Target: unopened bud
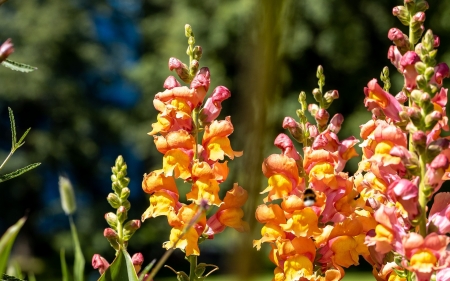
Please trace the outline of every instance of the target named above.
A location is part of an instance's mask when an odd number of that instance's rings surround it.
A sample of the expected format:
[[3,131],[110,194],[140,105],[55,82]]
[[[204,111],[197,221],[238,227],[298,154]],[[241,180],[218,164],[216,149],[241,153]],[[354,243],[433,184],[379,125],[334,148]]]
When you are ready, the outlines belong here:
[[434,38],[433,45],[434,48],[438,48],[440,45],[440,38],[436,35],[434,35],[433,38]]
[[425,116],[424,122],[425,122],[426,129],[431,129],[435,126],[438,121],[442,119],[442,115],[441,113],[437,111],[434,111],[429,114]]
[[201,59],[202,55],[202,47],[200,46],[195,46],[193,52],[194,59],[198,61]]
[[197,73],[199,67],[199,63],[198,60],[195,59],[191,61],[190,68],[190,75],[193,76]]
[[399,19],[402,24],[408,26],[409,24],[409,13],[405,6],[397,6],[393,8],[392,13],[395,16]]
[[169,69],[170,71],[175,70],[175,71],[182,81],[186,82],[187,84],[189,81],[189,70],[187,66],[179,60],[173,57],[169,59]]
[[306,100],[306,93],[303,91],[301,91],[299,95],[298,102],[299,100],[299,103],[305,102]]
[[130,221],[129,221],[124,225],[123,230],[124,238],[123,236],[124,241],[128,241],[135,232],[139,229],[141,225],[141,221],[139,220],[132,220]]
[[429,5],[427,1],[416,1],[416,11],[421,11],[423,12],[429,9]]
[[14,48],[12,42],[12,40],[8,38],[0,47],[0,62],[4,61],[6,59],[14,52]]
[[316,76],[319,80],[323,75],[323,67],[320,65],[319,65],[316,72]]
[[107,221],[108,225],[109,225],[114,229],[118,228],[117,227],[117,222],[118,222],[116,214],[115,214],[111,212],[110,212],[106,214],[105,215],[105,220]]
[[66,215],[70,215],[74,213],[76,210],[76,206],[75,195],[72,186],[71,182],[66,177],[60,176],[59,179],[59,190],[61,198],[61,204],[64,211]]
[[192,29],[192,27],[188,24],[186,24],[185,27],[185,35],[186,37],[190,37],[194,35]]
[[92,259],[92,266],[94,269],[98,269],[101,276],[104,273],[109,266],[110,265],[107,260],[98,254],[94,254],[93,258]]
[[320,102],[322,99],[322,94],[318,88],[315,88],[312,93],[314,98],[317,102]]
[[427,85],[427,81],[424,76],[425,75],[419,75],[416,77],[416,81],[418,88],[422,89],[426,87]]
[[118,235],[114,230],[110,228],[106,228],[103,233],[104,237],[108,240],[110,244],[115,250],[119,250],[119,239]]
[[130,194],[130,189],[127,187],[123,188],[121,191],[120,198],[121,200],[125,200],[128,199],[128,198]]
[[191,35],[188,39],[188,45],[194,45],[195,43],[195,38],[192,36]]
[[144,258],[142,254],[140,253],[136,253],[132,256],[131,260],[133,264],[136,273],[137,275],[140,271],[142,265],[144,261]]
[[433,159],[444,150],[449,148],[449,145],[450,141],[446,139],[442,138],[440,138],[430,143],[427,148],[427,155],[429,159]]
[[124,206],[120,206],[117,210],[117,215],[118,219],[122,224],[127,218],[127,210]]
[[317,113],[319,109],[319,106],[316,104],[309,104],[308,106],[308,110],[312,116],[315,116]]
[[120,199],[119,199],[117,195],[113,193],[109,193],[107,197],[107,200],[111,206],[115,209],[119,208],[121,205]]
[[449,164],[449,162],[447,158],[444,154],[439,154],[432,160],[430,164],[430,168],[435,169],[444,169],[444,170],[448,168]]
[[424,74],[425,71],[427,67],[426,68],[426,64],[420,61],[416,62],[414,66],[415,66],[416,71],[420,74]]
[[324,109],[319,109],[315,115],[315,119],[319,127],[322,127],[327,125],[330,116],[329,113]]
[[425,149],[427,136],[426,135],[423,131],[417,131],[413,133],[412,138],[413,143],[416,150],[420,153],[422,153]]
[[328,127],[330,131],[336,133],[334,134],[338,134],[341,128],[342,124],[344,120],[344,118],[342,114],[335,114],[332,118]]
[[302,142],[303,138],[303,132],[301,127],[299,123],[294,120],[293,118],[289,117],[285,117],[283,121],[282,127],[285,129],[288,129],[293,138],[299,142]]
[[166,89],[170,90],[176,87],[180,87],[181,85],[176,79],[174,76],[170,76],[168,77],[167,77],[164,83],[163,87]]
[[412,20],[413,18],[413,21],[420,22],[424,23],[423,22],[425,21],[426,17],[426,16],[424,12],[418,12],[413,16]]

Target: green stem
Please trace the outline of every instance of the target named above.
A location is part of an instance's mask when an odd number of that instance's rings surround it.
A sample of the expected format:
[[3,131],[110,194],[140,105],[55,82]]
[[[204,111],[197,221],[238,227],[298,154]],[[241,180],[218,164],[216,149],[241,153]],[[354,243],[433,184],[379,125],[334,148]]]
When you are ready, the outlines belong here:
[[428,199],[425,190],[426,187],[425,184],[426,164],[424,156],[420,156],[420,160],[421,178],[419,186],[419,204],[420,208],[419,227],[419,233],[424,237],[426,237],[427,233],[426,224],[426,211],[427,203]]
[[0,167],[1,170],[3,167],[9,159],[13,154],[15,150],[11,150],[11,151],[4,161],[3,162]]
[[410,48],[408,48],[412,51],[414,51],[415,38],[413,29],[412,28],[412,23],[411,25],[412,20],[412,16],[411,16],[409,28],[409,36]]
[[[119,236],[118,241],[121,249],[125,249],[123,241],[123,228],[122,221],[121,223],[119,219],[117,221],[117,228],[118,238]],[[118,252],[117,250],[116,255]]]
[[190,263],[190,270],[189,279],[190,281],[194,281],[196,280],[196,276],[195,271],[197,267],[197,256],[195,255],[190,255],[188,258],[188,259]]

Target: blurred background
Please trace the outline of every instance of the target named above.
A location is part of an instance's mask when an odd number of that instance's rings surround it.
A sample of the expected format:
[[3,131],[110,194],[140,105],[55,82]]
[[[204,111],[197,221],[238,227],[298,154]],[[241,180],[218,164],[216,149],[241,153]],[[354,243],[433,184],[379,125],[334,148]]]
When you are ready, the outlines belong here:
[[[223,103],[222,117],[231,115],[235,130],[231,138],[234,150],[244,150],[244,156],[229,163],[233,173],[227,182],[221,185],[224,193],[236,181],[250,192],[250,199],[245,208],[253,232],[245,236],[231,230],[201,245],[200,262],[216,263],[221,269],[218,274],[239,273],[243,281],[253,274],[267,274],[269,281],[274,267],[267,258],[268,246],[259,254],[251,245],[252,239],[259,239],[261,226],[254,222],[254,212],[257,205],[262,203],[260,193],[268,183],[262,178],[261,165],[264,158],[277,151],[272,144],[276,135],[283,131],[281,124],[284,116],[295,116],[298,94],[303,89],[312,101],[311,91],[317,86],[316,69],[319,64],[324,67],[326,79],[325,91],[337,89],[341,97],[328,109],[331,116],[339,112],[345,114],[344,126],[340,133],[341,139],[354,135],[359,138],[359,126],[369,119],[370,115],[363,106],[363,88],[373,78],[379,78],[383,66],[390,67],[393,95],[401,90],[402,78],[386,58],[390,43],[386,35],[392,26],[408,31],[391,13],[392,7],[403,2],[386,0],[304,0],[300,1],[242,0],[217,1],[181,0],[67,0],[11,0],[0,7],[0,42],[12,37],[16,50],[10,59],[39,67],[36,72],[24,74],[0,67],[0,155],[2,160],[9,152],[11,140],[7,107],[13,108],[19,135],[31,126],[25,145],[18,150],[2,171],[6,173],[34,162],[42,162],[41,166],[25,175],[2,184],[0,188],[0,234],[27,213],[28,219],[17,240],[13,252],[24,271],[33,271],[39,280],[60,280],[59,250],[64,247],[69,265],[74,258],[69,225],[60,205],[58,187],[58,175],[67,175],[75,186],[78,208],[75,219],[87,263],[86,272],[90,280],[96,280],[99,274],[90,267],[91,256],[97,252],[112,262],[115,253],[102,234],[107,225],[102,216],[112,210],[105,198],[111,189],[110,173],[117,156],[122,154],[128,165],[132,205],[129,218],[138,219],[148,206],[148,195],[141,190],[142,174],[162,166],[162,155],[154,149],[153,138],[147,135],[157,115],[152,103],[154,95],[161,90],[166,77],[172,75],[167,66],[169,57],[176,57],[186,62],[187,39],[184,35],[184,24],[192,25],[197,44],[203,47],[201,66],[209,66],[211,73],[211,89],[222,84],[231,90],[232,97]],[[164,217],[146,221],[130,242],[129,253],[142,252],[147,263],[163,254],[162,243],[168,239],[169,227]],[[431,28],[441,39],[438,60],[450,63],[450,1],[433,1],[427,14],[426,29]],[[187,270],[188,264],[179,250],[167,263],[177,270]],[[161,269],[159,276],[175,276],[167,269]],[[348,172],[356,171],[356,162],[350,162],[347,168]]]

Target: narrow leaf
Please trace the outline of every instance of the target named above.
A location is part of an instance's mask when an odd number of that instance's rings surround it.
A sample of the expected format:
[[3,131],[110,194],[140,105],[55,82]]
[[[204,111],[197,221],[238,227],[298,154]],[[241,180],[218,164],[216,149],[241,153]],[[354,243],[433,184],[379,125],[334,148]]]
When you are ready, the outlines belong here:
[[145,276],[153,267],[156,261],[156,259],[153,259],[155,260],[151,260],[153,261],[147,265],[143,270],[141,270],[139,277],[139,281],[143,281],[143,280]]
[[36,281],[36,278],[33,272],[28,272],[28,281]]
[[31,129],[32,128],[28,128],[25,132],[21,137],[17,143],[15,144],[16,148],[16,149],[24,144],[23,139],[24,141],[24,139],[27,135]]
[[14,150],[16,142],[16,134],[15,121],[12,109],[9,107],[8,107],[10,123],[11,124],[12,142],[12,150]]
[[131,258],[126,250],[120,249],[115,259],[111,265],[107,269],[97,281],[117,281],[122,280],[135,281],[139,281],[132,262]]
[[60,253],[60,259],[62,274],[62,281],[69,281],[69,277],[68,273],[67,264],[65,258],[65,252],[63,248],[61,248]]
[[7,230],[0,239],[0,271],[1,273],[5,272],[6,267],[12,246],[17,235],[24,223],[25,223],[26,219],[27,218],[23,217],[17,222],[12,226],[7,229]]
[[12,276],[13,274],[16,278],[20,279],[24,279],[24,277],[22,273],[22,270],[19,263],[15,260],[13,260],[12,265],[12,269],[11,269],[13,273]]
[[31,72],[37,69],[37,68],[26,64],[15,62],[7,59],[0,63],[4,66],[11,69],[11,70],[18,71],[22,72],[27,73]]
[[42,163],[33,163],[35,164],[26,165],[28,166],[19,169],[15,171],[4,175],[0,175],[0,183],[11,179],[21,175],[22,174],[30,170],[35,168],[41,164]]
[[74,269],[74,281],[83,281],[84,277],[84,273],[85,261],[80,245],[77,233],[76,227],[73,221],[72,216],[69,216],[73,242],[74,242],[74,250],[75,254]]

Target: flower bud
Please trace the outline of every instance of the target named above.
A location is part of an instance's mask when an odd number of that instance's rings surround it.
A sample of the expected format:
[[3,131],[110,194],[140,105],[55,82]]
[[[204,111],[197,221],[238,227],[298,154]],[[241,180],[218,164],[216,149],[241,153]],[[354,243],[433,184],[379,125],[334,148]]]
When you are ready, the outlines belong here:
[[424,62],[419,61],[415,63],[415,67],[416,71],[420,74],[424,74],[425,71],[427,67],[426,68],[426,64],[422,63]]
[[142,254],[140,253],[136,253],[132,256],[131,260],[133,264],[136,273],[137,275],[140,271],[142,265],[144,261],[144,258]]
[[93,258],[92,259],[92,266],[94,269],[98,269],[101,276],[104,273],[109,266],[110,265],[107,260],[98,254],[94,254]]
[[417,104],[420,104],[420,102],[423,92],[420,90],[415,89],[415,90],[412,91],[410,95],[413,102]]
[[190,68],[190,75],[193,76],[197,73],[199,67],[199,63],[198,60],[195,59],[191,61]]
[[338,134],[341,128],[342,124],[344,120],[344,118],[342,114],[335,114],[332,118],[328,127],[330,131],[336,133],[334,134]]
[[185,35],[186,37],[190,37],[194,35],[192,29],[192,27],[188,24],[186,24],[185,27]]
[[397,6],[393,8],[392,13],[395,16],[399,19],[402,24],[408,26],[409,24],[409,13],[405,6]]
[[444,150],[449,148],[450,141],[446,139],[442,138],[440,138],[430,143],[427,148],[427,155],[429,159],[433,159]]
[[415,148],[419,153],[423,153],[425,149],[427,136],[426,135],[423,131],[417,131],[413,133],[412,138],[413,143]]
[[423,23],[425,21],[426,17],[425,13],[421,11],[419,12],[418,12],[413,16],[412,20],[416,22],[420,22]]
[[433,35],[434,40],[433,42],[433,46],[434,48],[438,48],[440,45],[440,39],[437,35]]
[[190,36],[188,39],[188,45],[194,45],[195,44],[195,40],[194,36]]
[[327,104],[330,104],[335,100],[339,98],[339,94],[337,90],[330,90],[325,93],[323,98],[324,98]]
[[429,5],[427,1],[416,1],[416,7],[415,5],[416,11],[421,11],[423,12],[429,9]]
[[423,89],[427,86],[427,81],[424,76],[425,75],[417,75],[416,79],[416,83],[418,87],[418,88]]
[[127,210],[124,206],[120,206],[117,210],[117,215],[118,219],[122,224],[127,218]]
[[9,37],[0,47],[0,62],[4,61],[6,59],[14,52],[14,48],[12,42],[12,41]]
[[421,114],[419,109],[417,108],[412,107],[408,107],[407,110],[408,115],[411,120],[416,127],[420,126],[421,124],[422,115]]
[[135,232],[139,229],[141,225],[141,221],[139,220],[132,220],[130,221],[129,221],[124,225],[123,230],[124,238],[123,236],[124,241],[128,241]]
[[187,84],[189,81],[189,70],[187,66],[179,60],[173,57],[169,59],[169,69],[170,71],[175,70],[175,71],[182,81],[186,82]]
[[317,102],[320,102],[322,99],[322,94],[318,88],[315,88],[312,93],[314,98]]
[[403,91],[400,91],[395,97],[398,102],[402,104],[404,104],[407,100],[408,102],[408,97],[406,95]]
[[107,200],[111,206],[115,209],[119,208],[121,205],[120,199],[119,199],[117,195],[113,193],[109,193],[107,197]]
[[424,120],[425,122],[426,129],[430,130],[435,126],[438,121],[442,119],[442,115],[441,113],[437,111],[434,111],[427,115],[426,115]]
[[308,122],[304,125],[306,125],[307,131],[310,138],[315,138],[317,137],[319,133],[317,127],[318,126],[313,125]]
[[178,82],[174,76],[169,76],[165,81],[163,87],[166,89],[170,90],[176,87],[181,87],[181,84]]
[[206,101],[204,106],[201,110],[199,116],[202,124],[209,124],[218,117],[221,111],[222,107],[221,103],[225,100],[229,98],[231,95],[230,91],[226,87],[222,86],[217,86],[213,91],[211,95]]
[[127,187],[126,187],[121,190],[120,199],[123,200],[127,200],[128,196],[129,198],[130,193],[130,189]]
[[327,125],[330,116],[329,113],[324,109],[319,109],[315,115],[315,119],[319,127],[322,127]]
[[200,46],[195,46],[193,52],[193,56],[195,60],[199,61],[201,59],[202,55],[202,47]]
[[305,102],[306,100],[306,93],[303,91],[301,91],[299,95],[298,102],[299,100],[299,103]]
[[282,127],[285,129],[288,129],[293,138],[299,142],[302,142],[303,138],[303,132],[301,127],[299,123],[294,120],[293,118],[289,117],[285,117],[283,121]]
[[315,116],[317,113],[319,109],[319,106],[316,104],[309,104],[308,106],[308,110],[312,116]]
[[316,72],[316,76],[319,80],[323,75],[323,67],[320,65],[319,65]]
[[117,229],[117,218],[116,214],[115,214],[111,212],[105,214],[105,220],[107,221],[108,225],[110,225],[113,229]]
[[103,233],[104,237],[108,240],[110,244],[115,250],[119,250],[119,239],[118,235],[114,230],[110,228],[106,228]]
[[433,50],[434,48],[434,36],[432,31],[428,29],[424,36],[422,40],[422,44],[425,49],[429,52]]
[[74,213],[76,210],[76,206],[75,195],[70,181],[66,177],[60,176],[59,179],[59,190],[61,198],[61,201],[62,207],[66,215],[70,215]]
[[205,67],[202,67],[197,73],[193,79],[190,86],[191,86],[191,89],[196,89],[200,87],[204,87],[206,92],[208,91],[210,84],[210,73],[209,68]]
[[430,168],[435,169],[442,169],[446,170],[448,168],[449,164],[449,162],[446,156],[442,154],[439,154],[434,158],[430,164]]

